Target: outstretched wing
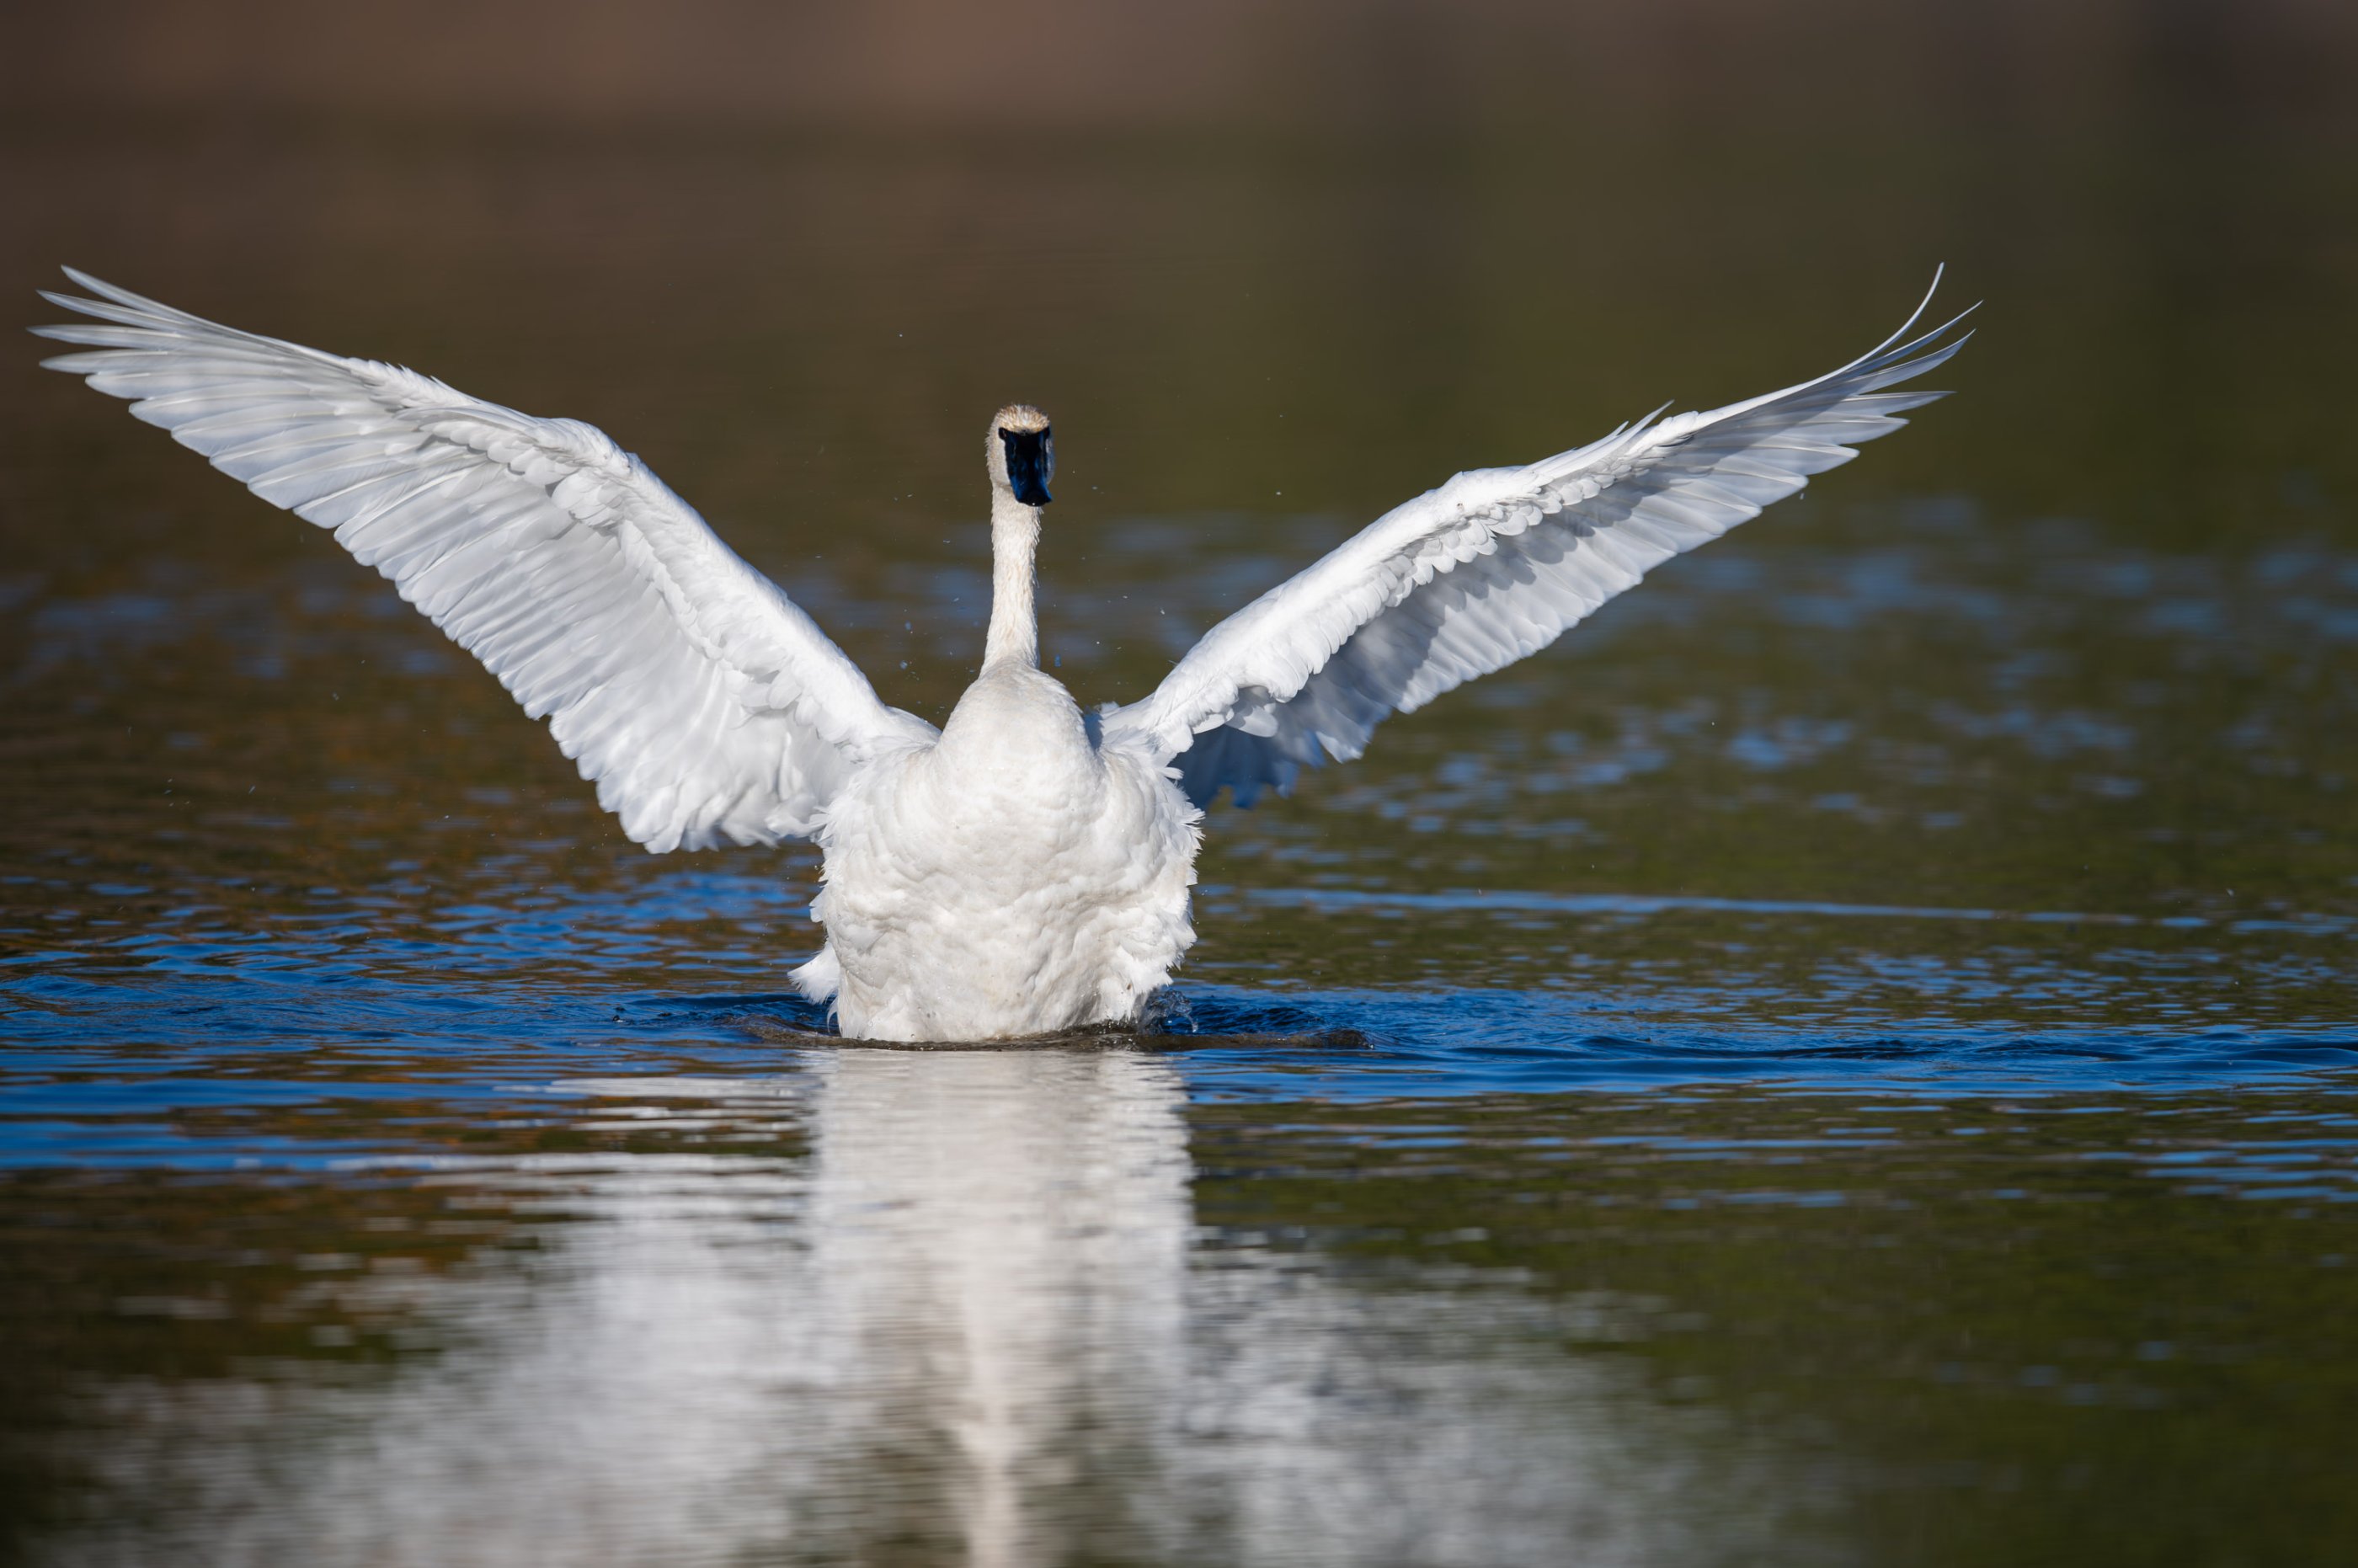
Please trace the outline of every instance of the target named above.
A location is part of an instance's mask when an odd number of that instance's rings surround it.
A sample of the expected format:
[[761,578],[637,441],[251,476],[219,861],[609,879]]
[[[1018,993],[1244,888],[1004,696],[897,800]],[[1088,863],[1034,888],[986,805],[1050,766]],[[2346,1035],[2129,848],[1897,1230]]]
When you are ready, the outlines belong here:
[[1813,381],[1714,411],[1644,420],[1585,447],[1525,467],[1471,470],[1390,512],[1316,563],[1212,628],[1147,698],[1104,713],[1103,732],[1176,768],[1188,797],[1205,806],[1227,785],[1247,806],[1263,786],[1288,787],[1301,766],[1358,757],[1379,721],[1540,650],[1661,561],[1718,536],[1855,454],[1852,446],[1900,427],[1899,414],[1945,394],[1888,390],[1944,362],[1971,334],[1947,338],[1956,320],[1910,340],[1924,304],[1895,335],[1863,358]]
[[533,718],[548,717],[552,735],[633,838],[653,850],[770,842],[814,832],[848,773],[878,749],[923,739],[931,727],[881,702],[861,673],[781,590],[736,556],[635,457],[585,423],[538,419],[477,400],[401,367],[338,356],[221,326],[69,270],[98,299],[43,296],[97,321],[34,330],[92,350],[49,359],[49,367],[81,374],[261,495],[324,528],[489,668]]

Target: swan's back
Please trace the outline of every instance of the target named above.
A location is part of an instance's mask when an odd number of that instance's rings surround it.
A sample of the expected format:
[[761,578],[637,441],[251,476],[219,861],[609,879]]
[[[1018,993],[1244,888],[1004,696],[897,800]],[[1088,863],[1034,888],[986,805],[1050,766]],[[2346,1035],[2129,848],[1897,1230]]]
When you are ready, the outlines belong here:
[[937,741],[871,768],[842,795],[823,833],[827,884],[813,909],[828,931],[829,957],[808,971],[807,989],[818,993],[829,979],[843,1033],[860,1038],[906,1040],[1018,1036],[1136,1018],[1194,937],[1187,909],[1200,816],[1161,768],[1133,749],[1098,747],[1070,695],[1055,677],[1028,665],[990,665],[961,698]]

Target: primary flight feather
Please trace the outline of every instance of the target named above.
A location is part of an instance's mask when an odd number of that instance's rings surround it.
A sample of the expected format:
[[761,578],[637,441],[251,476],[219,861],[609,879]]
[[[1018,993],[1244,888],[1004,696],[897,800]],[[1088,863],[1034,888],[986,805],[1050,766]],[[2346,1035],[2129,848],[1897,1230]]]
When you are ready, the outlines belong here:
[[632,838],[655,851],[812,838],[823,848],[825,948],[794,978],[854,1036],[904,1040],[990,1039],[1135,1020],[1194,938],[1187,904],[1202,810],[1226,787],[1243,804],[1322,761],[1357,758],[1380,721],[1541,649],[1657,564],[1756,515],[1942,393],[1898,388],[1958,351],[1956,320],[1911,337],[1924,306],[1878,348],[1823,377],[1711,412],[1652,417],[1528,467],[1470,470],[1385,514],[1330,554],[1214,627],[1148,697],[1086,718],[1059,682],[1037,667],[1033,565],[1055,457],[1046,418],[1022,405],[1000,411],[986,438],[994,546],[994,606],[981,671],[941,730],[882,703],[857,667],[784,593],[736,555],[645,466],[593,427],[488,405],[416,373],[222,327],[68,269],[94,297],[43,296],[92,320],[34,330],[81,349],[44,362],[81,375],[269,500],[323,527],[490,669],[575,762]]

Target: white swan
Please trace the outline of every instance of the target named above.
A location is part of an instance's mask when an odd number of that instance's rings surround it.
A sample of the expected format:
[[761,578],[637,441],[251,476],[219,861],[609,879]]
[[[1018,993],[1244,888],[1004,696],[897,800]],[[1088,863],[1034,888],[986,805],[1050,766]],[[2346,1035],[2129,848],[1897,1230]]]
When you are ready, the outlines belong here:
[[1379,721],[1539,650],[1659,563],[1755,515],[1941,393],[1889,390],[1945,361],[1966,341],[1945,326],[1909,339],[1925,305],[1876,351],[1815,380],[1714,411],[1641,420],[1587,446],[1523,467],[1471,470],[1401,506],[1213,629],[1144,700],[1087,715],[1038,663],[1033,565],[1054,461],[1048,420],[1029,406],[1001,410],[985,442],[992,495],[994,593],[983,667],[941,730],[882,702],[859,670],[780,589],[739,558],[646,467],[589,425],[535,418],[471,398],[422,374],[222,327],[68,269],[96,298],[43,296],[97,321],[34,330],[87,351],[52,358],[273,502],[323,527],[488,667],[555,738],[632,838],[653,851],[814,838],[824,851],[823,951],[793,977],[851,1036],[902,1041],[1004,1038],[1136,1019],[1194,938],[1188,907],[1202,810],[1225,785],[1244,804],[1308,764],[1357,757]]

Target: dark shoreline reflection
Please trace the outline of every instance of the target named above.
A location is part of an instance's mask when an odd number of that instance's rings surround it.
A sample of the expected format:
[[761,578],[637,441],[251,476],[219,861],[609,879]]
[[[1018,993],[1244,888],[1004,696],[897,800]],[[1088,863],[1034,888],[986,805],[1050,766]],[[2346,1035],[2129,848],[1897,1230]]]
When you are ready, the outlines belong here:
[[[586,1146],[574,1152],[395,1155],[346,1162],[339,1180],[376,1199],[359,1250],[237,1259],[150,1256],[159,1279],[106,1311],[150,1344],[128,1370],[76,1379],[43,1442],[77,1477],[40,1560],[60,1563],[348,1562],[442,1563],[909,1561],[1012,1565],[1065,1561],[1560,1563],[1567,1548],[1647,1563],[1717,1560],[1720,1531],[1772,1529],[1783,1513],[1767,1457],[1724,1443],[1710,1420],[1650,1406],[1622,1369],[1555,1348],[1561,1317],[1508,1268],[1387,1279],[1372,1296],[1291,1249],[1201,1232],[1193,1206],[1184,1078],[1172,1059],[1131,1050],[914,1053],[845,1048],[814,1053],[795,1076],[761,1080],[627,1076],[547,1085],[543,1119]],[[176,1337],[212,1336],[224,1352],[179,1371],[154,1354]],[[251,1195],[178,1184],[178,1202],[234,1211]],[[276,1271],[276,1284],[223,1295],[222,1267]],[[49,1324],[78,1359],[92,1348],[88,1331]],[[16,1212],[42,1202],[38,1187],[16,1188]]]
[[[1271,1041],[1199,1036],[1191,1048],[921,1052],[806,1045],[758,1076],[609,1054],[603,1076],[455,1079],[416,1056],[361,1098],[220,1095],[208,1106],[120,1083],[108,1113],[179,1129],[150,1159],[21,1166],[0,1182],[0,1307],[11,1349],[1,1483],[34,1561],[61,1563],[840,1562],[1433,1563],[2010,1562],[2059,1544],[2101,1558],[2122,1539],[2234,1538],[2271,1562],[2358,1535],[2340,1487],[2339,1413],[2358,1392],[2358,1076],[2335,1071],[2237,1091],[1944,1095],[1863,1077],[1840,1093],[1754,1084],[1426,1098],[1289,1098],[1321,1078],[1255,1072]],[[1293,1060],[1356,1053],[1294,1039]]]

